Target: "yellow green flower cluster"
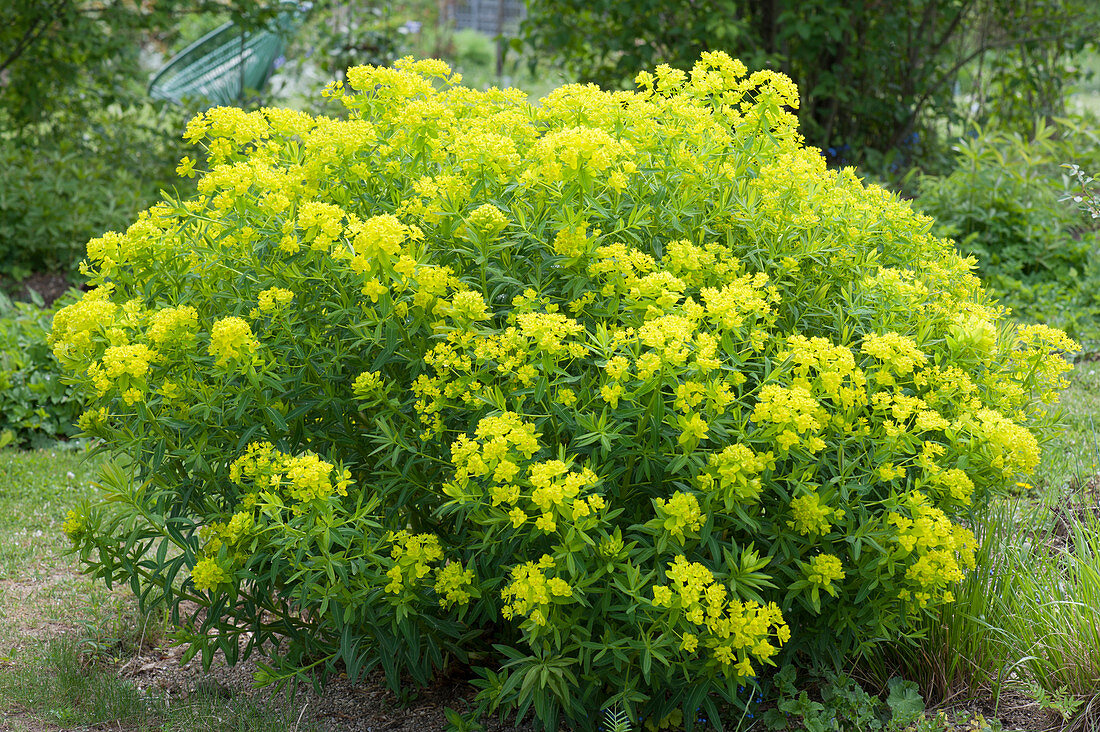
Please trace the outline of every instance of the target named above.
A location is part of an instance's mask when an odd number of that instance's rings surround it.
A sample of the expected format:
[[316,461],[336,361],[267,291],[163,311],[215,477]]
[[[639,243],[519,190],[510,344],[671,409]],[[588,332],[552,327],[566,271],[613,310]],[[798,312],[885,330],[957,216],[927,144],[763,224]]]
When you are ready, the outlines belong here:
[[954,595],[950,588],[963,578],[964,571],[975,567],[976,540],[969,530],[952,522],[940,509],[930,505],[926,496],[918,491],[908,494],[906,501],[907,516],[892,512],[886,519],[895,529],[896,556],[908,558],[904,575],[906,584],[899,594],[900,599],[919,607],[953,601]]
[[573,590],[565,579],[547,574],[556,568],[555,560],[549,555],[544,555],[536,562],[528,562],[512,569],[512,581],[500,592],[505,604],[502,609],[502,615],[506,620],[519,616],[526,616],[534,626],[546,626],[552,614],[552,605],[576,600]]
[[692,533],[698,532],[707,516],[701,512],[698,500],[694,494],[677,491],[667,501],[660,498],[654,499],[657,514],[662,523],[662,529],[683,542],[685,530]]
[[823,535],[829,533],[832,528],[829,518],[837,522],[844,518],[846,512],[841,509],[836,509],[822,502],[820,497],[815,491],[793,499],[790,503],[790,509],[793,520],[787,523],[802,535]]
[[435,591],[439,597],[440,604],[444,607],[468,604],[472,597],[481,595],[476,586],[476,579],[473,570],[464,568],[460,562],[453,562],[437,569],[436,576]]
[[218,365],[223,366],[249,358],[259,346],[248,323],[240,317],[231,316],[216,321],[211,330],[210,352],[216,359]]
[[228,521],[217,521],[202,526],[198,533],[201,544],[201,555],[190,573],[196,588],[202,590],[216,590],[219,586],[233,581],[235,571],[243,566],[251,553],[250,548],[246,545],[253,536],[255,521],[251,509],[239,511],[232,515]]
[[682,634],[681,650],[694,654],[700,641],[725,672],[742,679],[757,675],[750,658],[755,657],[758,662],[769,663],[779,649],[769,641],[774,637],[780,646],[792,636],[778,607],[773,603],[762,606],[755,602],[741,602],[730,595],[726,587],[717,581],[712,573],[702,564],[687,561],[682,554],[674,559],[665,573],[671,584],[653,586],[653,605],[668,608],[689,624],[693,631]]
[[[388,538],[392,545],[390,557],[395,561],[386,574],[390,580],[385,589],[386,593],[400,594],[405,587],[414,585],[427,576],[431,569],[430,564],[442,560],[443,554],[438,537],[432,534],[412,534],[404,530],[391,533]],[[443,587],[451,587],[452,594],[460,588],[460,583],[455,583],[453,577],[451,584]]]
[[258,309],[260,313],[271,314],[283,309],[291,302],[294,296],[293,292],[285,288],[274,287],[260,292],[258,299]]
[[451,445],[452,462],[455,468],[454,480],[444,487],[444,492],[460,504],[488,499],[490,513],[518,528],[532,519],[536,530],[548,534],[570,527],[589,528],[595,525],[597,512],[607,507],[603,497],[597,494],[582,496],[581,492],[598,485],[598,477],[590,468],[572,470],[569,462],[557,459],[535,461],[531,459],[540,448],[534,424],[523,422],[516,413],[506,412],[481,419],[474,432],[474,440],[462,434]]
[[365,371],[356,377],[352,385],[352,390],[357,399],[367,404],[373,403],[383,398],[387,390],[387,387],[384,379],[378,372],[370,371]]
[[721,496],[727,510],[738,504],[752,504],[757,502],[763,489],[761,473],[775,468],[776,462],[774,454],[770,452],[759,454],[744,444],[727,445],[722,451],[709,454],[707,469],[699,474],[696,479],[701,489],[706,492],[715,492]]
[[62,525],[63,532],[74,542],[78,539],[85,530],[86,526],[86,518],[75,510],[68,510],[66,518]]
[[871,334],[866,336],[860,348],[861,352],[871,356],[881,362],[883,369],[876,372],[875,377],[877,382],[882,385],[894,385],[894,376],[905,376],[911,374],[917,366],[925,365],[927,357],[910,338],[895,332],[890,332],[881,335]]
[[169,348],[173,346],[186,347],[194,342],[198,328],[198,318],[196,309],[189,306],[163,308],[155,312],[150,319],[150,324],[147,332],[149,340],[159,348]]
[[241,511],[232,515],[228,522],[208,524],[200,529],[200,537],[204,542],[203,550],[209,555],[216,555],[222,546],[234,547],[248,536],[254,525],[254,519],[252,513],[245,511]]
[[867,403],[866,385],[867,381],[863,371],[857,368],[854,356],[850,348],[830,343],[827,339],[819,337],[807,338],[798,333],[786,338],[785,348],[776,357],[789,359],[792,365],[793,385],[809,390],[811,394],[828,397],[842,414]]
[[233,582],[233,576],[231,572],[219,564],[215,557],[203,557],[197,561],[191,572],[191,579],[196,589],[208,591],[215,590],[221,585]]
[[796,445],[802,444],[808,452],[815,453],[825,449],[825,442],[817,435],[828,423],[828,413],[812,395],[806,386],[796,385],[785,387],[775,384],[766,384],[760,390],[752,419],[759,423],[771,423],[776,431],[775,443],[781,452],[786,452]]
[[838,591],[833,587],[833,582],[844,579],[845,573],[842,568],[842,562],[838,557],[828,554],[821,554],[814,557],[804,565],[804,572],[807,580],[813,588],[823,590],[835,597]]
[[334,495],[346,496],[348,487],[352,484],[351,471],[341,469],[311,453],[294,456],[278,451],[268,442],[256,442],[248,445],[245,453],[232,462],[229,468],[229,479],[241,487],[253,488],[253,495],[265,493],[284,495],[297,502],[294,507],[295,512],[303,510],[303,504],[324,500]]

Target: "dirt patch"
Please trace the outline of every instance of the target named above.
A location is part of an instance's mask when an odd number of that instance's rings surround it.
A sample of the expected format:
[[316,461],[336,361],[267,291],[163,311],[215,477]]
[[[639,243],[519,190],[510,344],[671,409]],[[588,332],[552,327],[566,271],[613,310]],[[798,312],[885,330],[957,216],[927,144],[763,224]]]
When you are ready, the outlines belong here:
[[52,273],[36,273],[18,282],[14,282],[6,280],[1,283],[3,290],[9,294],[15,300],[19,301],[32,302],[34,298],[33,293],[37,293],[47,307],[67,292],[74,285],[63,275]]
[[[44,581],[16,580],[0,580],[0,615],[3,619],[4,635],[11,638],[14,646],[21,646],[29,642],[42,641],[68,633],[76,632],[79,628],[76,617],[66,621],[55,619],[66,612],[64,606],[48,597],[49,591],[63,580],[80,577],[74,573],[66,576],[52,575]],[[2,647],[6,638],[0,637],[0,651],[11,651]]]
[[[462,713],[471,709],[476,690],[464,678],[443,676],[427,689],[415,691],[409,689],[403,703],[386,685],[381,672],[372,673],[366,680],[352,684],[344,677],[331,680],[319,695],[313,688],[299,688],[288,701],[285,693],[253,688],[252,681],[256,666],[252,658],[229,668],[219,657],[206,673],[197,658],[180,665],[183,647],[156,648],[119,668],[121,675],[147,691],[173,699],[184,699],[194,694],[212,695],[228,699],[244,696],[269,703],[286,705],[302,719],[314,722],[324,730],[344,732],[425,732],[444,729],[448,726],[444,711],[447,706]],[[503,725],[496,718],[481,720],[488,731],[495,732],[506,730],[533,732],[535,728],[529,724],[516,725],[513,719]]]
[[988,719],[996,718],[1001,722],[1006,730],[1023,730],[1027,732],[1052,732],[1063,729],[1062,719],[1054,712],[1042,709],[1034,700],[1020,692],[1012,690],[1003,691],[996,705],[991,698],[972,705],[972,709]]
[[0,732],[49,732],[53,732],[58,729],[47,724],[36,718],[33,714],[16,712],[3,712],[3,716],[0,719]]

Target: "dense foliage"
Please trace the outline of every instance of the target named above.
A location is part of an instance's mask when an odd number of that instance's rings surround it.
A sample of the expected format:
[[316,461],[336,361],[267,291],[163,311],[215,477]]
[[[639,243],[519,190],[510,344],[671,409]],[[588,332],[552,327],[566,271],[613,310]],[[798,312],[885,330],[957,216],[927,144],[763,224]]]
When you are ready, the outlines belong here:
[[130,104],[144,97],[145,74],[140,64],[141,50],[155,32],[171,35],[173,28],[185,15],[227,11],[239,23],[251,26],[266,24],[278,10],[280,3],[263,0],[164,0],[150,3],[136,3],[129,0],[7,0],[0,7],[0,128],[24,137],[38,137],[39,124],[80,126],[88,115],[110,104]]
[[817,151],[802,147],[793,114],[798,89],[780,73],[752,72],[724,54],[705,54],[689,75],[666,67],[640,74],[634,93],[564,86],[533,107],[522,92],[465,90],[437,60],[354,68],[327,92],[350,111],[343,122],[286,110],[213,109],[189,123],[186,137],[210,156],[195,197],[155,205],[124,232],[88,243],[89,293],[57,315],[50,342],[92,402],[80,425],[119,459],[103,473],[104,501],[71,516],[65,527],[92,570],[109,581],[130,581],[146,603],[195,601],[191,640],[203,657],[282,642],[274,674],[343,668],[352,678],[380,663],[394,686],[406,672],[418,684],[455,659],[483,666],[481,700],[490,707],[529,709],[550,729],[561,714],[584,727],[612,702],[656,720],[732,701],[783,654],[838,660],[881,637],[904,637],[923,610],[951,600],[954,584],[972,566],[974,539],[962,522],[969,509],[1037,464],[1041,431],[1067,365],[1057,352],[1076,345],[1046,326],[1011,327],[987,301],[968,264],[902,201],[846,171],[829,171]]
[[920,176],[915,206],[936,220],[933,231],[939,236],[953,238],[964,255],[974,257],[986,288],[1021,319],[1055,325],[1091,346],[1100,342],[1100,272],[1097,253],[1100,230],[1068,202],[1076,184],[1061,166],[1065,161],[1074,160],[1089,168],[1098,163],[1096,133],[1087,120],[1080,124],[1040,125],[1033,137],[995,131],[976,132],[955,145],[954,171],[945,176]]
[[936,151],[944,122],[966,117],[984,122],[994,117],[1016,129],[1030,129],[1035,119],[1063,113],[1066,92],[1075,75],[1075,53],[1096,40],[1100,26],[1100,7],[1090,0],[1023,2],[1016,0],[912,0],[903,3],[862,0],[805,0],[795,3],[772,0],[647,0],[625,3],[615,0],[531,0],[526,27],[528,41],[542,53],[554,58],[585,80],[616,88],[628,83],[636,70],[664,62],[687,68],[701,51],[722,50],[741,57],[750,67],[779,69],[799,83],[801,129],[809,142],[828,152],[833,163],[857,162],[887,172],[892,164],[907,168]]
[[0,4],[0,178],[0,285],[17,281],[33,272],[72,273],[76,268],[86,241],[108,229],[122,227],[159,198],[160,189],[173,185],[175,162],[183,152],[180,137],[186,116],[180,109],[152,107],[146,92],[149,58],[154,58],[162,43],[176,38],[181,20],[220,11],[247,27],[267,22],[280,4],[257,0],[167,0],[140,4],[125,0],[14,0]]
[[88,240],[106,230],[125,227],[140,211],[159,199],[162,188],[172,189],[179,181],[174,172],[176,161],[186,148],[179,138],[185,119],[179,111],[155,109],[147,105],[123,109],[113,108],[93,112],[85,121],[83,136],[63,135],[31,145],[17,138],[0,135],[0,171],[5,179],[0,189],[0,277],[16,281],[34,272],[75,273]]

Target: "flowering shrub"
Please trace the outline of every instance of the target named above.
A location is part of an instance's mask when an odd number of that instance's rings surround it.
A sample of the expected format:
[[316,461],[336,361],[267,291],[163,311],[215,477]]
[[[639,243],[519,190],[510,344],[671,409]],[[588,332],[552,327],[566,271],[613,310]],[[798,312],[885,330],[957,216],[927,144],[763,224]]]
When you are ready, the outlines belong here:
[[484,704],[584,724],[610,701],[657,720],[731,700],[786,652],[838,658],[877,638],[903,634],[921,610],[951,600],[951,587],[973,564],[974,538],[961,522],[969,508],[1037,465],[1039,433],[1068,364],[1056,353],[1076,345],[1046,326],[1013,327],[987,301],[970,267],[905,204],[847,171],[828,171],[816,151],[802,147],[790,109],[799,97],[788,78],[769,72],[752,73],[723,54],[706,54],[689,75],[665,67],[638,76],[638,92],[566,85],[532,108],[519,91],[464,89],[440,61],[405,61],[392,68],[359,67],[326,93],[348,107],[346,121],[281,110],[213,109],[191,121],[185,136],[210,154],[194,199],[163,201],[129,228],[89,242],[86,268],[92,290],[56,317],[52,347],[94,400],[80,423],[126,461],[104,472],[105,501],[72,518],[65,528],[94,570],[109,581],[129,581],[147,602],[194,600],[192,650],[229,657],[263,644],[277,651],[269,679],[306,669],[344,669],[352,677],[380,663],[395,686],[404,673],[420,684],[452,658],[481,665]]
[[41,299],[38,304],[13,302],[0,291],[0,447],[13,443],[18,446],[40,448],[77,433],[75,422],[84,407],[80,394],[64,381],[65,373],[53,357],[46,341],[54,311],[40,307]]

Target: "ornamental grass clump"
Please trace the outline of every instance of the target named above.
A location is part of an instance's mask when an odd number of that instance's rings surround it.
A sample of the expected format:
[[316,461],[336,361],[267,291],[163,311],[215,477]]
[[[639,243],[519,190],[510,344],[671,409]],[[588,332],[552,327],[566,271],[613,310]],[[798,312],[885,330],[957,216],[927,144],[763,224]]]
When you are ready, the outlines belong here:
[[479,666],[485,707],[529,711],[551,728],[561,716],[583,726],[611,703],[648,718],[719,716],[717,701],[735,702],[785,654],[842,660],[879,638],[905,636],[921,612],[951,600],[953,586],[973,566],[974,538],[963,522],[971,507],[1033,468],[1073,342],[1045,326],[1013,326],[989,300],[951,243],[929,235],[930,222],[881,188],[864,186],[851,170],[827,171],[818,151],[803,147],[792,113],[799,96],[788,78],[707,53],[689,74],[665,67],[639,75],[633,93],[566,85],[532,108],[518,90],[469,90],[439,61],[403,61],[394,68],[357,67],[325,93],[347,108],[347,120],[281,110],[212,109],[191,121],[185,135],[209,156],[195,197],[156,204],[128,229],[90,241],[86,268],[91,290],[55,318],[52,348],[92,399],[80,425],[119,458],[103,472],[103,501],[71,516],[65,527],[93,571],[110,581],[128,581],[148,603],[197,603],[188,638],[204,658],[262,647],[273,652],[268,680],[305,670],[345,671],[353,678],[380,664],[394,686],[403,676],[421,685],[449,662]]

